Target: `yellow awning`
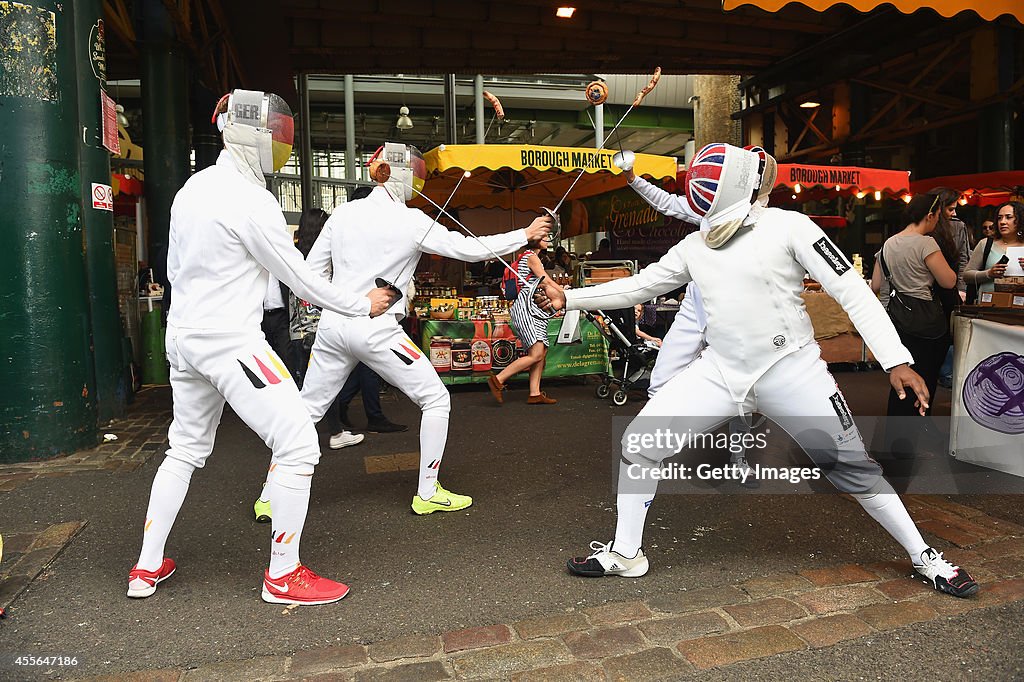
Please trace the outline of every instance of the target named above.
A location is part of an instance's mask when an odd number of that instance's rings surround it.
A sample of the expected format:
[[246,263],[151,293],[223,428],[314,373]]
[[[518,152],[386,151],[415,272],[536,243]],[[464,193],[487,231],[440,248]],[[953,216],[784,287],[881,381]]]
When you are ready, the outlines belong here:
[[[626,183],[621,171],[612,164],[613,150],[597,150],[585,148],[523,145],[442,145],[424,154],[427,176],[424,191],[431,199],[442,205],[448,198],[462,174],[468,170],[472,174],[463,181],[451,204],[455,207],[476,207],[533,210],[541,206],[554,207],[583,169],[584,175],[572,189],[569,199],[577,199],[624,187]],[[633,171],[639,175],[658,180],[676,177],[677,163],[675,158],[637,153]],[[420,206],[427,202],[415,199],[409,203]]]
[[[1020,0],[797,0],[802,4],[814,10],[824,11],[838,4],[846,4],[861,12],[868,12],[883,4],[889,4],[905,14],[910,14],[921,9],[931,9],[945,17],[952,17],[963,11],[973,11],[986,21],[993,21],[1006,13],[1024,24],[1024,1]],[[777,12],[793,0],[723,0],[723,10],[732,10],[744,5],[752,5],[771,12]]]

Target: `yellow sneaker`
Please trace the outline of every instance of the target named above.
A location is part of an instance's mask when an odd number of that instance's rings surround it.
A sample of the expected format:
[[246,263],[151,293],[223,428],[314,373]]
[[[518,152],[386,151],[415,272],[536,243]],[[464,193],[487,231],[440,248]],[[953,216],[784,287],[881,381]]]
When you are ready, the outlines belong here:
[[268,501],[265,502],[258,498],[254,504],[255,519],[257,523],[268,523],[272,521],[271,503]]
[[418,494],[413,497],[411,508],[415,514],[424,515],[439,511],[449,512],[465,509],[473,504],[472,497],[453,493],[443,488],[439,483],[435,482],[436,492],[429,500],[423,500]]

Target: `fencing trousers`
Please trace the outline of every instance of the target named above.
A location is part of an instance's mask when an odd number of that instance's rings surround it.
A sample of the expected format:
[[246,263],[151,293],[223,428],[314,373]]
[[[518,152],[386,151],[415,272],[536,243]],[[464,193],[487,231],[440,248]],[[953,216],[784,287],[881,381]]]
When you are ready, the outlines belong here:
[[418,405],[422,412],[420,434],[420,461],[417,494],[424,499],[430,499],[434,494],[439,468],[446,444],[450,409],[450,396],[429,359],[407,336],[393,315],[382,315],[376,318],[362,317],[340,317],[322,318],[313,347],[301,394],[313,422],[318,422],[328,409],[357,363],[362,362]]
[[736,404],[717,366],[712,348],[667,383],[643,408],[625,432],[619,476],[618,515],[614,549],[625,556],[634,556],[641,545],[644,520],[657,490],[657,476],[644,476],[636,469],[655,469],[676,451],[671,447],[645,447],[642,435],[662,428],[677,433],[707,433],[739,413],[760,412],[784,428],[839,490],[851,494],[915,559],[927,546],[900,500],[882,474],[880,466],[869,457],[842,394],[822,359],[817,343],[811,343],[778,361],[751,388],[743,404]]
[[273,534],[292,538],[286,550],[272,544],[272,578],[288,572],[298,564],[298,547],[308,505],[309,479],[320,457],[317,434],[295,384],[284,365],[258,330],[252,333],[196,331],[167,328],[166,345],[173,399],[173,419],[168,432],[169,448],[154,480],[138,567],[154,571],[162,561],[166,540],[187,492],[192,472],[203,467],[212,450],[225,403],[267,444],[282,478],[277,489],[271,488],[271,501],[274,511]]

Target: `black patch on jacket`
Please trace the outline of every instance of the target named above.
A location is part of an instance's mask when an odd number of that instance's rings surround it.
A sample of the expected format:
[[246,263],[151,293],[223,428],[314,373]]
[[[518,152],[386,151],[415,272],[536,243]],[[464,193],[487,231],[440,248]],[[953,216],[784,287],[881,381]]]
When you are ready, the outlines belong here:
[[852,268],[852,264],[847,260],[845,256],[827,237],[824,237],[814,243],[813,247],[833,271],[840,276]]

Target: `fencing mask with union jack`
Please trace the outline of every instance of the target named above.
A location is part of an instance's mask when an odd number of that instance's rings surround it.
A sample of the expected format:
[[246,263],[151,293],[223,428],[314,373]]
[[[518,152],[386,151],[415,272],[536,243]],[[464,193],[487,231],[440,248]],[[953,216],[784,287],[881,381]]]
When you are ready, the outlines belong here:
[[694,157],[686,175],[686,196],[691,209],[702,218],[701,229],[710,232],[705,239],[711,248],[718,248],[726,243],[741,226],[755,199],[754,193],[760,183],[761,161],[758,154],[724,143],[714,143],[704,147]]

